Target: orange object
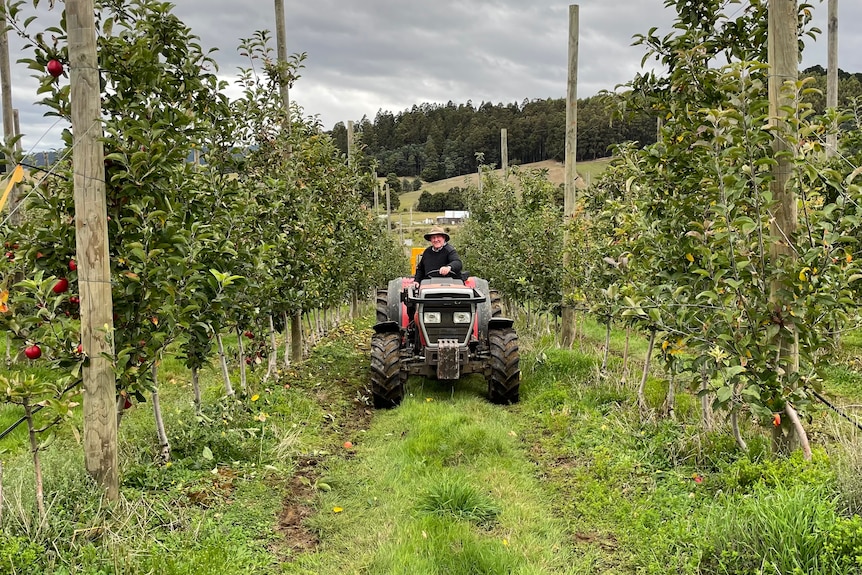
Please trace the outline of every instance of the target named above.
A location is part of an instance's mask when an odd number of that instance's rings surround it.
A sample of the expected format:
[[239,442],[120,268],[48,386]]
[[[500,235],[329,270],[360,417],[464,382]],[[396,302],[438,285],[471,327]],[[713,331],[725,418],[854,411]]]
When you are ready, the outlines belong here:
[[425,248],[421,247],[412,247],[410,257],[412,274],[416,274],[416,269],[423,253],[424,253]]

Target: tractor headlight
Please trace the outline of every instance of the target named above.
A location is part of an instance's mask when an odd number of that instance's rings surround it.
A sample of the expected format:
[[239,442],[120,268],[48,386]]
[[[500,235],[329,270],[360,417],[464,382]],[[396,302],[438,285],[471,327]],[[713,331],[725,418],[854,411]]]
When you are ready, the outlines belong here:
[[424,323],[431,324],[437,324],[441,323],[441,312],[423,312],[423,319]]
[[463,324],[471,322],[471,313],[469,312],[457,311],[453,313],[453,322],[456,324]]

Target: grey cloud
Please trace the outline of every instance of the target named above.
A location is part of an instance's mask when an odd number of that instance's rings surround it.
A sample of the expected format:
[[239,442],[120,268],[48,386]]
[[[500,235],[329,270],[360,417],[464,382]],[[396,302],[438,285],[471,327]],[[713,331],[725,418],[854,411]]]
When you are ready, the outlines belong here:
[[[528,99],[565,97],[567,80],[568,24],[569,4],[550,0],[285,0],[288,52],[307,52],[306,66],[291,95],[308,116],[317,116],[327,130],[337,122],[373,118],[380,109],[397,113],[420,103],[512,103]],[[579,97],[587,97],[629,81],[639,70],[644,48],[632,46],[633,36],[655,26],[667,32],[674,16],[661,0],[585,0],[579,3]],[[175,14],[200,38],[203,49],[216,48],[221,75],[228,79],[249,62],[236,51],[241,39],[265,29],[275,33],[274,0],[176,0]],[[841,3],[841,69],[862,72],[862,35],[854,24],[862,19],[862,2]],[[58,146],[60,132],[43,133],[52,123],[34,112],[35,84],[16,81],[14,100],[22,115],[22,128],[27,134],[26,147],[40,137]],[[825,32],[818,41],[809,43],[801,66],[826,65],[826,2],[813,1],[816,23]]]

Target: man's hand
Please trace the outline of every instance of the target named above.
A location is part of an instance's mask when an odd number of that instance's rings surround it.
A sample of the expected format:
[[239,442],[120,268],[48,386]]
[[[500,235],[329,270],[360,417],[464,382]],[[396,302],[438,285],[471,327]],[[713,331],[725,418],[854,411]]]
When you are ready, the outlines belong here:
[[446,276],[450,273],[451,269],[451,266],[444,266],[439,269],[439,273],[444,276]]

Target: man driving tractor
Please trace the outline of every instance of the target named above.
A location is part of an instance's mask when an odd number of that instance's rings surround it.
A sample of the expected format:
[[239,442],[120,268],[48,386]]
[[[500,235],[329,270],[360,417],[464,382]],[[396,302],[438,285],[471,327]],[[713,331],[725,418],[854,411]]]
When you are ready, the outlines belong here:
[[414,276],[414,286],[416,286],[431,273],[438,272],[441,276],[461,279],[462,262],[454,247],[448,243],[450,236],[440,226],[435,226],[423,236],[431,244],[423,253],[416,267],[416,272]]

